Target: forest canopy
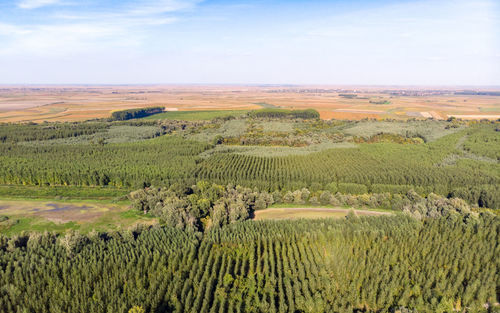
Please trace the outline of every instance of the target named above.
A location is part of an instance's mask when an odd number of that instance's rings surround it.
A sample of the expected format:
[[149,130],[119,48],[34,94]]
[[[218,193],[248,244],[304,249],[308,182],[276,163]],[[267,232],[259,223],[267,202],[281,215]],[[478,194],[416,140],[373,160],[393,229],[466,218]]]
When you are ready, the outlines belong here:
[[234,223],[221,228],[215,227],[202,236],[175,227],[135,228],[125,232],[93,233],[86,236],[71,232],[59,238],[49,233],[9,238],[0,237],[0,292],[0,306],[4,312],[32,311],[37,312],[129,312],[134,307],[149,312],[360,312],[388,312],[402,310],[409,312],[486,312],[498,302],[499,236],[500,222],[497,216],[484,214],[466,222],[459,218],[427,218],[421,221],[406,215],[378,217],[349,217],[343,220],[253,221]]
[[[0,312],[294,312],[495,312],[499,307],[500,263],[500,167],[498,158],[500,137],[498,121],[467,122],[458,120],[360,121],[321,120],[315,110],[264,109],[240,114],[227,114],[196,120],[189,114],[189,120],[139,118],[162,108],[147,112],[142,109],[114,112],[113,120],[98,120],[74,123],[0,124],[0,197],[33,203],[32,215],[17,219],[0,214],[0,232],[10,226],[32,230],[0,234]],[[345,214],[332,218],[260,221],[253,218],[259,213],[284,208],[340,210]],[[117,211],[103,218],[100,231],[80,227],[82,221],[59,222],[57,213],[69,215],[65,207],[81,202],[73,211],[83,215],[89,212],[84,204],[91,200],[100,211]],[[38,223],[42,217],[36,197],[43,197],[44,205],[52,215],[42,224]],[[122,218],[133,218],[133,223],[121,224]],[[378,214],[362,217],[360,211]],[[94,223],[89,213],[87,223]]]

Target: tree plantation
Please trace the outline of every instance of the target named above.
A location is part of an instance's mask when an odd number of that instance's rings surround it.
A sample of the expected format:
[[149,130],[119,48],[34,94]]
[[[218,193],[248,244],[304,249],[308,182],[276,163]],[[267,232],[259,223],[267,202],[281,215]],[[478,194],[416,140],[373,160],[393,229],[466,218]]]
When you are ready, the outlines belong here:
[[[134,313],[187,312],[193,313],[246,312],[378,312],[498,312],[500,305],[500,121],[424,120],[320,120],[316,110],[287,110],[269,106],[263,110],[219,113],[214,111],[164,112],[162,107],[115,111],[110,119],[61,123],[0,124],[0,312],[113,312]],[[268,220],[259,220],[259,213],[280,210],[314,210],[313,218],[290,219],[271,214]]]
[[498,217],[486,214],[465,222],[459,218],[432,218],[421,221],[405,215],[372,218],[351,216],[344,220],[308,220],[272,222],[238,222],[222,228],[213,228],[202,235],[169,227],[133,230],[104,234],[93,233],[86,236],[70,233],[58,238],[50,233],[2,239],[0,254],[0,306],[4,312],[127,312],[135,306],[149,312],[386,312],[406,308],[411,312],[480,312],[493,308],[498,299],[500,223]]
[[[129,189],[152,185],[167,185],[174,182],[192,184],[199,180],[207,180],[223,184],[237,184],[271,191],[280,190],[293,190],[305,187],[355,194],[370,192],[406,192],[411,188],[425,194],[432,192],[445,196],[458,195],[473,204],[497,209],[500,205],[500,167],[496,155],[499,146],[495,144],[500,136],[498,123],[472,124],[465,128],[427,143],[403,143],[386,141],[334,147],[311,144],[312,152],[305,154],[301,151],[308,148],[282,147],[290,149],[285,155],[273,156],[267,150],[259,155],[248,155],[234,151],[217,150],[214,137],[225,135],[224,125],[230,121],[226,119],[217,119],[210,123],[191,123],[158,122],[136,123],[131,131],[140,132],[141,128],[157,125],[158,129],[153,139],[139,137],[132,142],[108,143],[110,122],[82,123],[74,125],[56,124],[41,127],[37,125],[0,125],[4,140],[0,145],[0,184],[31,185],[41,185],[112,186]],[[283,119],[294,128],[289,132],[271,132],[275,136],[285,136],[304,131],[302,124],[309,125],[307,120],[292,119],[287,115],[277,121],[270,117],[263,118],[279,124]],[[311,131],[310,126],[303,136],[308,137],[321,133],[340,132],[349,124],[332,123],[317,125]],[[83,135],[103,131],[102,138],[88,138]],[[239,117],[243,123],[255,123],[256,117]],[[81,140],[64,141],[49,139],[75,136]],[[453,122],[444,122],[441,126],[443,132]],[[342,140],[349,142],[355,138],[346,136]],[[47,135],[36,135],[44,130],[48,129]],[[208,137],[206,141],[199,140],[200,136]],[[278,151],[281,147],[269,147]]]

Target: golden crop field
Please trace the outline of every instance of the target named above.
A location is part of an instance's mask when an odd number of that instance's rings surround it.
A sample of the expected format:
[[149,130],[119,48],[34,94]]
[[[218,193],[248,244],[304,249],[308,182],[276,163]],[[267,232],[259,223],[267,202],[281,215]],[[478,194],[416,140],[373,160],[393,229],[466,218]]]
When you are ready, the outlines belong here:
[[152,106],[165,106],[167,110],[175,111],[194,110],[220,110],[253,109],[265,107],[278,107],[296,109],[313,108],[319,111],[323,119],[402,118],[427,118],[444,119],[454,116],[465,119],[500,119],[500,99],[499,90],[483,89],[477,94],[460,94],[464,89],[455,89],[387,87],[284,86],[244,86],[153,85],[141,86],[0,86],[0,122],[9,122],[76,121],[107,117],[115,110]]

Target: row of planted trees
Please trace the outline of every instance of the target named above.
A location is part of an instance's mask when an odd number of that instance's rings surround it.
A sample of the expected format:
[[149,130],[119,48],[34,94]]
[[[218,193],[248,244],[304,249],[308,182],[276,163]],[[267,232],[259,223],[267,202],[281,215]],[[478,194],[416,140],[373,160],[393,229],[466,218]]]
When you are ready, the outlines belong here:
[[357,217],[352,215],[342,220],[327,219],[319,220],[240,222],[207,230],[203,234],[167,226],[101,234],[94,232],[86,236],[73,233],[60,237],[50,234],[23,235],[10,238],[0,237],[0,306],[3,312],[292,312],[389,312],[404,308],[411,312],[484,312],[496,310],[500,263],[500,219],[494,215],[483,214],[466,220],[457,215],[418,220],[406,215],[375,217]]

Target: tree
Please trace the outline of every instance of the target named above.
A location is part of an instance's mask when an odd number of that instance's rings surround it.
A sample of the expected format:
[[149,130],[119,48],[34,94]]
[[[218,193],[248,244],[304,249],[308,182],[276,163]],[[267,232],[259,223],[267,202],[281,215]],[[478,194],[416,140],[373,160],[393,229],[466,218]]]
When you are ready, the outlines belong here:
[[320,196],[320,203],[324,205],[329,204],[332,198],[332,194],[328,191],[323,191]]
[[283,198],[281,193],[277,190],[272,193],[273,201],[273,203],[281,203],[283,202]]
[[218,227],[228,224],[229,217],[228,214],[224,201],[219,201],[214,205],[213,209],[212,220],[212,225]]
[[287,191],[284,196],[283,198],[283,202],[286,203],[290,203],[294,202],[294,195],[291,191]]
[[310,192],[307,188],[302,188],[301,191],[301,199],[303,203],[304,201],[304,203],[308,201],[311,193]]
[[78,232],[73,230],[70,230],[66,235],[59,240],[60,245],[64,247],[68,255],[68,256],[72,257],[77,253],[78,253],[83,246],[89,241],[88,237],[82,235]]
[[232,223],[239,221],[245,220],[249,217],[249,213],[247,208],[246,207],[244,202],[240,200],[237,201],[230,204],[229,218],[229,222]]
[[146,312],[142,306],[139,306],[135,305],[129,309],[128,313],[144,313]]
[[298,204],[302,204],[306,202],[303,199],[301,190],[297,190],[293,192],[293,202]]

